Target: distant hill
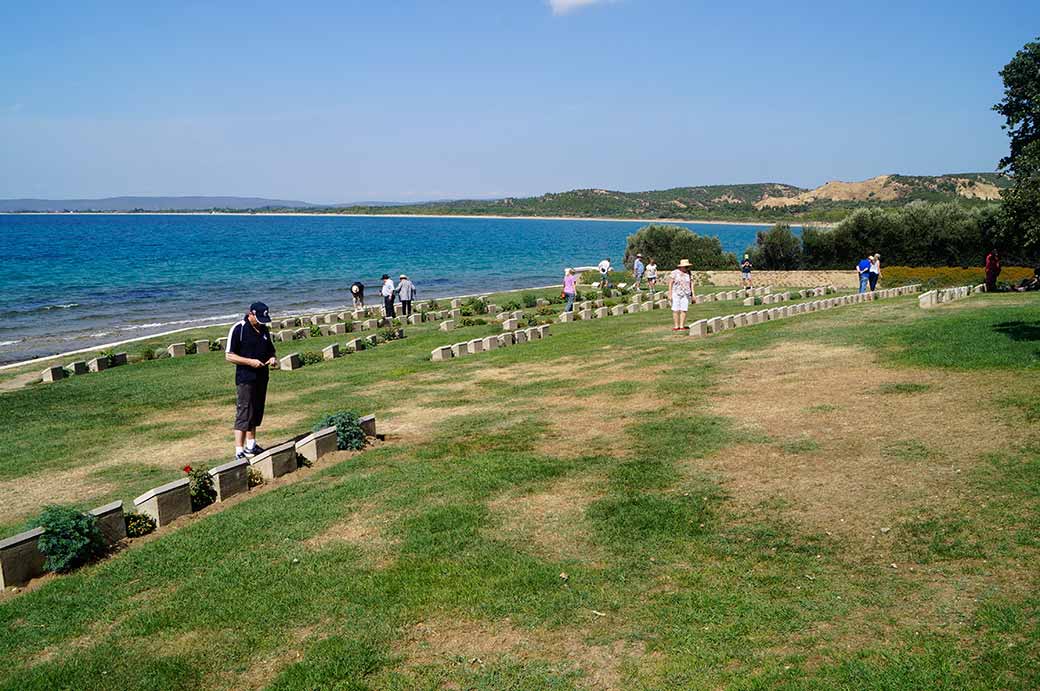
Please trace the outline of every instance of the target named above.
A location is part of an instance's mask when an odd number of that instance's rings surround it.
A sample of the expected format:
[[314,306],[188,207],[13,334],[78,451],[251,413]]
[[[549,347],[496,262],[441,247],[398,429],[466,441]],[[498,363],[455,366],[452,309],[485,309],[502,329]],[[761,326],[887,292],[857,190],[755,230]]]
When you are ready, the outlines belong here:
[[186,211],[242,209],[288,209],[312,207],[316,205],[305,202],[246,197],[234,197],[185,196],[181,197],[114,197],[98,199],[71,199],[67,200],[23,199],[0,200],[0,212],[50,212],[73,211]]
[[915,201],[951,201],[969,205],[985,204],[1000,199],[1000,190],[1011,185],[1008,176],[995,173],[960,173],[937,176],[882,175],[862,182],[833,181],[811,190],[780,183],[764,183],[686,187],[637,192],[625,192],[602,189],[582,189],[525,198],[508,198],[489,200],[463,200],[382,207],[360,205],[326,210],[342,213],[444,214],[477,215],[643,218],[650,220],[663,218],[729,220],[838,220],[856,208],[867,206],[899,206]]

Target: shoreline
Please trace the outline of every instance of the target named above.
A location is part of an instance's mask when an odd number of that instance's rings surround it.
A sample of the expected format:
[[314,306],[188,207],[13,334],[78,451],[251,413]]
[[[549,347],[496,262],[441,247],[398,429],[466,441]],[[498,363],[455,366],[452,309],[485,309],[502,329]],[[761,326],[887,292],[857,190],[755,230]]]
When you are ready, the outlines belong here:
[[[37,363],[42,363],[55,359],[86,353],[90,353],[108,349],[123,345],[140,342],[184,332],[220,327],[228,327],[240,320],[217,322],[207,325],[190,326],[88,347],[45,356],[38,357],[11,363],[0,364],[0,372]],[[420,301],[462,299],[497,293],[503,294],[560,287],[562,284],[528,287],[510,290],[485,292],[463,295],[434,296]],[[342,306],[323,309],[316,312],[308,311],[282,314],[272,320],[296,317],[303,315],[348,310],[352,310],[352,306],[342,305]],[[365,306],[366,308],[379,307],[379,303]]]
[[[758,226],[767,227],[786,221],[745,221],[695,220],[672,218],[626,218],[602,217],[477,215],[473,214],[362,214],[317,212],[313,213],[301,212],[225,212],[191,211],[178,212],[164,211],[131,212],[123,211],[103,211],[95,212],[78,211],[74,212],[0,212],[4,216],[194,216],[275,217],[279,216],[296,217],[396,218],[458,219],[527,220],[574,221],[605,222],[693,224],[735,226]],[[818,227],[831,227],[838,224],[824,222],[804,221],[790,223],[794,226],[812,225]]]

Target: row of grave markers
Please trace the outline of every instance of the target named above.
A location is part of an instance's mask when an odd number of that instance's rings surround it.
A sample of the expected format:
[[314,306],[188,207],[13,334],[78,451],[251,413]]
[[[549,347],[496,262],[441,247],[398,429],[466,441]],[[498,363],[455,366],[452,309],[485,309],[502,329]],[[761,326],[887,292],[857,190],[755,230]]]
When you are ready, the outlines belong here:
[[[249,470],[254,467],[267,482],[297,470],[303,460],[313,463],[338,449],[336,427],[327,428],[291,439],[267,450],[251,459],[237,460],[209,469],[217,495],[216,502],[222,502],[249,490]],[[45,558],[38,548],[38,540],[44,532],[44,528],[35,528],[0,541],[0,590],[20,586],[45,573]],[[192,512],[189,478],[184,477],[150,490],[134,499],[134,509],[153,518],[158,529]],[[96,519],[101,532],[110,547],[127,537],[123,504],[121,500],[89,511]],[[359,419],[366,436],[376,437],[376,420],[373,414]]]
[[935,307],[941,304],[950,302],[966,298],[976,293],[985,292],[985,284],[979,284],[974,286],[965,286],[953,288],[931,290],[921,294],[918,299],[920,307],[925,309]]
[[920,288],[919,283],[901,287],[848,295],[762,310],[698,320],[689,325],[689,335],[698,338],[720,333],[727,330],[776,320],[807,313],[831,309],[847,305],[863,303],[881,299],[901,296],[919,292]]
[[436,348],[431,351],[431,361],[438,362],[463,357],[514,345],[519,345],[544,338],[549,336],[550,325],[541,325],[524,329],[520,329],[482,338],[477,338],[470,340]]

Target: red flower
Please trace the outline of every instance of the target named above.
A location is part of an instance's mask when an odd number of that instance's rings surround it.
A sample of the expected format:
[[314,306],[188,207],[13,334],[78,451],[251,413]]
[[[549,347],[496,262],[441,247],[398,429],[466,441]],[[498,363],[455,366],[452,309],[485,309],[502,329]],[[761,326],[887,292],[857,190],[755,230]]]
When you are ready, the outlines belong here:
[[190,465],[187,465],[183,467],[183,471],[186,473],[191,473],[193,469]]

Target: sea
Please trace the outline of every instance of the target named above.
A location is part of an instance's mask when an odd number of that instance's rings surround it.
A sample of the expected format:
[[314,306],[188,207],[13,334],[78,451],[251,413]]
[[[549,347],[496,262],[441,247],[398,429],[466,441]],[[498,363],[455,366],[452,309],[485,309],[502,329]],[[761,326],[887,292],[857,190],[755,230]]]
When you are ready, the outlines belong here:
[[[360,216],[75,214],[11,215],[0,215],[0,365],[187,328],[233,322],[255,299],[267,302],[274,316],[337,309],[351,304],[349,285],[359,279],[366,285],[367,302],[377,303],[381,274],[407,274],[418,288],[418,299],[472,294],[561,283],[564,267],[595,265],[606,256],[619,266],[628,238],[647,222],[528,219]],[[696,223],[681,224],[700,234],[717,236],[727,251],[742,253],[762,226]]]

